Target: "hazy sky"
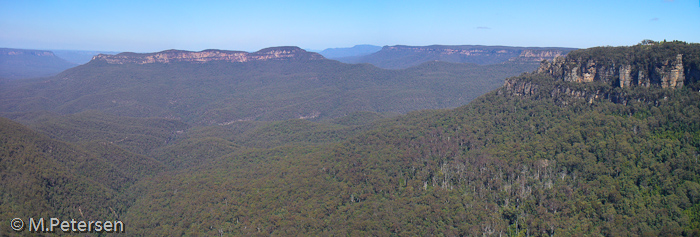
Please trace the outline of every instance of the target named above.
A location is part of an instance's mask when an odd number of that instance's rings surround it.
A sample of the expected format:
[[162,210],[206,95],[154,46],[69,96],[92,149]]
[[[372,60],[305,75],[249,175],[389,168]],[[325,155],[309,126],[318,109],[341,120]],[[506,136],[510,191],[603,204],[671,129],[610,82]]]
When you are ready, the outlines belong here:
[[272,46],[298,46],[308,49],[320,49],[338,47],[349,47],[357,44],[390,45],[476,45],[543,46],[577,47],[633,45],[644,39],[700,42],[700,0],[635,0],[625,1],[605,0],[457,1],[268,1],[261,0],[239,1],[104,1],[100,0],[78,1],[0,0],[0,47],[34,49],[64,49],[150,52],[172,49],[194,50],[219,49],[253,51]]

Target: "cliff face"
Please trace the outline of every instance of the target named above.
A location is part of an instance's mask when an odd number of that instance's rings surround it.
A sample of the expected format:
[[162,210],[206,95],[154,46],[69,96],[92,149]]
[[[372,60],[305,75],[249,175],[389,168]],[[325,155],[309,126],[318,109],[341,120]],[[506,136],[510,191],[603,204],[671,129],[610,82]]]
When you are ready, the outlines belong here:
[[[578,100],[583,100],[589,103],[599,100],[605,100],[617,103],[626,104],[632,101],[648,103],[658,105],[669,93],[673,93],[673,89],[687,87],[695,91],[700,89],[700,44],[691,44],[676,41],[665,43],[657,43],[653,45],[639,45],[628,47],[601,47],[574,51],[563,57],[558,57],[550,61],[543,61],[535,73],[526,73],[520,76],[507,79],[497,93],[515,96],[526,96],[536,98],[554,98],[555,102],[565,105]],[[621,88],[640,88],[638,89],[619,89]]]
[[599,81],[610,84],[617,87],[626,87],[639,86],[648,87],[652,85],[657,85],[663,88],[678,88],[683,87],[686,81],[686,74],[696,75],[697,66],[685,61],[683,51],[678,53],[655,55],[647,57],[633,54],[625,55],[619,55],[615,58],[587,57],[577,57],[577,55],[570,55],[566,57],[558,57],[550,61],[542,62],[537,72],[548,74],[557,79],[573,82],[588,82]]
[[276,47],[274,48],[268,48],[252,53],[240,51],[207,50],[199,52],[184,51],[178,50],[170,50],[154,53],[143,54],[133,53],[122,53],[115,55],[109,55],[101,54],[93,57],[93,61],[102,61],[111,64],[138,64],[161,63],[188,62],[203,63],[213,61],[242,62],[292,59],[301,60],[315,60],[324,59],[320,54],[308,52],[297,47]]
[[551,60],[557,57],[565,55],[570,50],[552,49],[526,49],[522,51],[518,57],[509,59],[509,61],[532,62],[540,62],[544,60]]
[[589,103],[593,103],[596,99],[604,99],[616,103],[621,103],[626,104],[629,100],[646,101],[653,101],[653,99],[643,98],[635,98],[631,97],[626,93],[618,91],[600,90],[588,90],[574,87],[563,84],[555,85],[542,85],[538,82],[517,77],[506,79],[503,87],[496,92],[499,94],[506,94],[514,96],[545,96],[559,99],[557,101],[563,105],[570,103],[570,101],[564,98],[583,100]]

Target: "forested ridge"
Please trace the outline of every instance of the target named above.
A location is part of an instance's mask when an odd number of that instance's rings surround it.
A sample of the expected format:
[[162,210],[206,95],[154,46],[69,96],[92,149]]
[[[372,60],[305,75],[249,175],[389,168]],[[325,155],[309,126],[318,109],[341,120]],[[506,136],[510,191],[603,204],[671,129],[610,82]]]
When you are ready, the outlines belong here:
[[18,113],[45,111],[66,114],[95,111],[117,116],[138,117],[155,117],[177,119],[196,125],[209,125],[239,121],[274,121],[302,118],[317,120],[338,118],[357,112],[370,112],[396,114],[423,109],[454,108],[465,104],[477,97],[500,86],[505,78],[532,70],[537,66],[532,64],[508,64],[482,65],[439,62],[429,62],[402,70],[381,69],[368,64],[351,65],[325,59],[313,60],[290,60],[243,62],[210,61],[205,63],[183,62],[141,64],[111,64],[97,60],[65,71],[53,77],[37,79],[5,82],[0,89],[0,115],[12,118]]
[[[584,100],[561,108],[553,100],[500,96],[494,92],[462,108],[414,116],[410,115],[386,122],[377,129],[362,133],[343,142],[319,147],[283,146],[267,150],[254,150],[225,156],[210,164],[160,180],[153,180],[149,187],[161,187],[151,194],[162,198],[139,200],[126,216],[145,222],[144,216],[190,216],[185,220],[159,222],[168,234],[181,234],[199,228],[204,231],[209,224],[211,233],[262,234],[323,234],[380,235],[392,233],[402,235],[462,235],[493,234],[522,235],[697,235],[700,191],[697,166],[699,96],[695,91],[677,90],[658,106],[641,103],[623,105],[605,101],[590,103]],[[200,214],[186,206],[207,206],[209,211]],[[158,225],[144,225],[144,229],[159,228]]]
[[[117,215],[127,226],[127,235],[166,235],[170,236],[221,235],[241,236],[254,235],[448,236],[479,235],[536,236],[700,236],[700,172],[698,162],[700,147],[700,94],[696,80],[686,80],[684,86],[673,89],[658,86],[622,88],[598,81],[583,83],[563,81],[545,73],[527,73],[506,80],[506,85],[477,98],[467,105],[454,109],[413,111],[400,116],[363,112],[328,120],[242,121],[204,126],[171,119],[116,117],[100,112],[85,112],[68,115],[10,113],[14,119],[27,121],[27,127],[2,119],[3,139],[2,172],[12,175],[20,171],[15,162],[26,155],[50,160],[58,154],[76,154],[62,159],[88,162],[56,167],[73,171],[69,174],[87,178],[85,182],[65,182],[97,193],[91,201],[67,202],[75,199],[65,194],[51,205],[62,208],[54,212],[48,208],[41,214],[75,218],[81,213],[69,208],[89,206],[98,217]],[[22,215],[40,215],[26,202],[46,202],[47,197],[38,193],[55,192],[53,186],[39,182],[33,186],[34,193],[27,193],[3,180],[2,203],[11,203],[12,211],[2,210],[0,217],[8,218],[21,210],[33,210]],[[40,160],[20,170],[43,170],[47,161]],[[49,153],[38,141],[63,148]],[[92,172],[89,165],[96,165],[106,171]],[[126,180],[111,183],[104,175]],[[686,53],[683,57],[692,61],[697,55]],[[669,45],[659,44],[649,46],[661,50]],[[569,55],[583,55],[590,52],[580,50]],[[43,177],[47,175],[30,173],[26,177]],[[700,68],[692,63],[685,68]],[[698,48],[697,43],[683,47]]]

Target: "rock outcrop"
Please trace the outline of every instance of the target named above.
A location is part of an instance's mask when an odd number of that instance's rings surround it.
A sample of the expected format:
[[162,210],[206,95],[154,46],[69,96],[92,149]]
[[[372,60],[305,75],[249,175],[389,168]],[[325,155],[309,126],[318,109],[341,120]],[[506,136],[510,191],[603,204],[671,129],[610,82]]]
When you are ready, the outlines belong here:
[[272,48],[268,48],[252,53],[240,51],[206,50],[200,52],[196,52],[177,50],[170,50],[154,53],[141,54],[137,53],[122,53],[115,55],[109,55],[101,54],[93,57],[93,61],[100,61],[112,64],[138,64],[161,63],[187,62],[202,63],[213,61],[240,62],[280,60],[288,60],[292,59],[301,60],[315,60],[324,59],[324,57],[317,53],[308,52],[297,47],[276,47]]
[[[583,101],[591,104],[598,100],[605,100],[615,103],[626,104],[632,101],[651,103],[657,106],[666,94],[660,94],[663,96],[653,95],[641,96],[637,94],[621,90],[614,90],[611,88],[594,89],[577,87],[570,84],[541,84],[541,81],[534,81],[522,76],[510,78],[505,80],[504,86],[497,90],[497,94],[504,94],[512,96],[543,97],[553,98],[557,104],[564,106],[576,101]],[[532,74],[528,76],[536,76]]]
[[569,50],[557,49],[526,49],[521,51],[521,53],[516,57],[509,59],[509,61],[513,61],[524,62],[522,61],[531,62],[540,62],[544,60],[552,60],[555,58],[566,55]]
[[502,94],[504,90],[511,95],[522,96],[524,95],[529,96],[535,94],[537,91],[539,86],[535,83],[525,80],[520,80],[516,77],[517,78],[512,78],[506,79],[503,88],[497,93]]
[[578,103],[582,101],[593,103],[598,100],[605,100],[617,103],[626,104],[633,101],[657,105],[676,89],[684,87],[692,88],[696,92],[700,87],[700,44],[692,44],[675,41],[654,44],[650,45],[644,44],[628,47],[601,47],[579,50],[571,52],[565,57],[557,57],[550,61],[543,61],[535,72],[506,79],[504,85],[498,90],[499,94],[518,96],[527,96],[533,98],[554,98],[555,102],[561,105],[566,105],[573,102]]
[[682,59],[682,54],[678,54],[675,60],[668,60],[659,68],[655,68],[654,72],[656,72],[661,79],[661,86],[664,88],[671,88],[682,87],[685,79],[683,62]]
[[569,56],[565,57],[558,57],[551,61],[542,62],[536,73],[542,73],[549,74],[555,78],[566,81],[586,83],[587,82],[599,81],[620,87],[641,86],[648,87],[652,85],[658,85],[664,88],[678,88],[683,87],[685,80],[683,54],[679,53],[670,58],[639,60],[622,60],[618,61],[612,60],[591,58],[587,59],[573,57]]

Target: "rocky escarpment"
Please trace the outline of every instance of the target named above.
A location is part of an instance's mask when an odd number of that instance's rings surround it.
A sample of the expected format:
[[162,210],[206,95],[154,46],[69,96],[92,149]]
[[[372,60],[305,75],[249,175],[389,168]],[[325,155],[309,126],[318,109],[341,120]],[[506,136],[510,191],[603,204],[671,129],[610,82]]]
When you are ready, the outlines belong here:
[[517,77],[506,79],[504,86],[497,91],[498,94],[505,94],[513,96],[544,97],[554,98],[560,105],[566,105],[572,102],[572,100],[582,100],[588,103],[592,103],[597,100],[606,100],[615,103],[627,104],[629,101],[650,102],[657,104],[660,98],[652,96],[641,96],[638,94],[610,88],[582,88],[564,84],[543,84],[542,81],[532,79],[538,75],[531,75],[524,77]]
[[648,87],[653,84],[659,85],[663,88],[676,88],[684,86],[685,76],[683,62],[683,54],[677,54],[675,57],[664,59],[650,65],[642,65],[622,62],[609,64],[604,62],[599,62],[593,59],[586,60],[564,57],[560,57],[551,61],[543,62],[537,72],[542,73],[547,73],[558,79],[575,82],[586,82],[601,81],[621,87],[640,86]]
[[700,77],[698,70],[698,52],[700,47],[696,44],[685,44],[674,42],[655,45],[640,45],[629,47],[604,47],[581,50],[572,52],[565,57],[558,57],[553,60],[542,62],[537,72],[548,74],[557,79],[573,82],[587,82],[600,81],[618,87],[628,87],[639,86],[648,87],[656,85],[665,88],[680,88],[690,82],[698,81]]
[[241,62],[296,59],[297,60],[312,60],[325,59],[319,54],[306,51],[297,47],[275,47],[273,48],[268,48],[252,53],[240,51],[206,50],[200,52],[196,52],[177,50],[170,50],[154,53],[141,54],[137,53],[122,53],[115,55],[109,55],[101,54],[93,57],[93,61],[104,62],[111,64],[138,64],[161,63],[188,62],[203,63],[213,61]]
[[551,60],[557,57],[563,56],[567,54],[570,50],[566,49],[525,49],[516,57],[509,59],[509,61],[522,62],[540,62],[544,60]]
[[506,79],[504,86],[499,89],[497,93],[515,96],[524,96],[534,98],[553,98],[557,102],[563,105],[582,100],[589,103],[599,100],[604,100],[624,104],[633,101],[657,104],[664,99],[677,88],[688,87],[694,90],[700,89],[700,44],[689,44],[681,42],[670,42],[651,45],[640,45],[629,47],[603,47],[579,50],[570,53],[565,57],[558,57],[551,61],[543,61],[538,70],[533,73],[527,73],[520,76]]

